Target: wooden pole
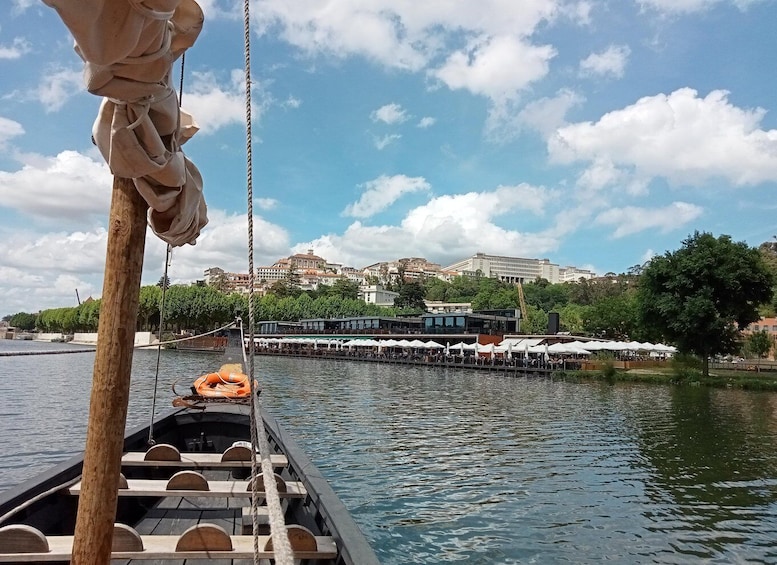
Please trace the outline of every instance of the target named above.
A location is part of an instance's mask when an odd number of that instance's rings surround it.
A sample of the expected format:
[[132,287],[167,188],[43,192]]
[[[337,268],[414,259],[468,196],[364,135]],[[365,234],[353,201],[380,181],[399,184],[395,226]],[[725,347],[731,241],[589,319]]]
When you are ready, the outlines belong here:
[[117,493],[130,387],[130,380],[145,240],[147,205],[136,189],[131,179],[114,178],[112,199],[110,211],[104,282],[98,329],[98,337],[94,368],[82,479],[82,489],[79,501],[71,563],[82,565],[109,565],[118,497]]

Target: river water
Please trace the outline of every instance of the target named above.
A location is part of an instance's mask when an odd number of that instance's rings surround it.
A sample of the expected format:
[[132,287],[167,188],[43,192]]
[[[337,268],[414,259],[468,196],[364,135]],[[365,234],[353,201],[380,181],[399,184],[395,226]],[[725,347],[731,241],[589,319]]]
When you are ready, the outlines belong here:
[[[256,359],[264,406],[291,433],[327,477],[386,564],[491,563],[776,563],[777,555],[777,394],[720,389],[627,384],[578,384],[465,370],[262,357]],[[0,491],[83,449],[94,353],[62,355],[0,357],[0,378],[6,387],[0,401]],[[168,410],[171,384],[180,378],[184,389],[193,377],[219,366],[218,355],[162,351],[158,412]],[[135,351],[129,426],[148,423],[157,352]],[[70,345],[0,341],[0,351],[74,348]]]

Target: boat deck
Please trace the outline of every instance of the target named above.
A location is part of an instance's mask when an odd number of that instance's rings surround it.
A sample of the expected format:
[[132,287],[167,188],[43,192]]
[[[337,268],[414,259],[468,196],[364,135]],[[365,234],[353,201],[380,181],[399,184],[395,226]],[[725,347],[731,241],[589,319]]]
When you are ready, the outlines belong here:
[[[130,452],[123,457],[123,470],[129,477],[152,474],[154,478],[128,478],[119,490],[119,506],[125,499],[130,504],[149,503],[140,520],[129,529],[130,544],[116,548],[116,532],[112,563],[133,564],[181,565],[207,562],[218,565],[253,565],[254,542],[251,509],[251,482],[245,479],[234,478],[234,474],[243,477],[250,473],[246,459],[227,461],[218,453],[180,453],[180,461],[165,460],[149,461],[142,452]],[[303,504],[307,494],[303,484],[276,476],[287,527],[291,526],[290,536],[295,557],[306,563],[331,562],[337,555],[337,549],[331,537],[313,535],[296,524],[296,509]],[[0,549],[0,562],[55,562],[69,559],[72,550],[73,536],[44,536],[34,540],[23,552],[5,553]],[[264,487],[261,481],[257,487],[259,563],[271,565],[273,553],[271,547],[266,547],[270,535],[269,512],[264,504]],[[5,531],[0,530],[0,545],[14,545],[27,536],[27,531]],[[81,483],[77,482],[61,491],[61,496],[79,496]],[[288,462],[284,455],[276,454],[270,459],[278,471]],[[295,545],[294,536],[301,534],[305,539],[301,545]],[[222,530],[213,538],[209,525],[216,526]],[[191,532],[194,545],[181,542]],[[49,547],[45,552],[38,544],[41,540]],[[192,530],[197,525],[203,530]],[[222,544],[229,543],[228,551]]]

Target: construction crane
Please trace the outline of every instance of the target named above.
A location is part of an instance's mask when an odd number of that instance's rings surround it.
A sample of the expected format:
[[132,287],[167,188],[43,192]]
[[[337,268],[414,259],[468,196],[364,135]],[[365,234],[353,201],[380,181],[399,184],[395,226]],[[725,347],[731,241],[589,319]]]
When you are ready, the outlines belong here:
[[527,313],[527,309],[523,289],[520,279],[517,284],[519,303],[520,312],[519,325],[519,330],[520,332],[521,321],[526,319]]

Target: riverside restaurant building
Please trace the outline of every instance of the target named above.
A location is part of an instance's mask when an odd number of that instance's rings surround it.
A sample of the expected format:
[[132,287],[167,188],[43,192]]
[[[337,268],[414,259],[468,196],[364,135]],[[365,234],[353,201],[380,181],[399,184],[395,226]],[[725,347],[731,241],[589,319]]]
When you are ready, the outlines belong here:
[[430,313],[419,316],[395,317],[366,316],[360,317],[303,319],[298,322],[264,321],[257,323],[259,335],[267,337],[278,337],[284,335],[298,336],[302,335],[309,336],[326,335],[331,337],[356,335],[367,336],[439,336],[440,334],[465,336],[474,341],[480,336],[489,336],[480,343],[491,343],[505,335],[517,333],[519,329],[515,310],[480,311],[472,313]]

